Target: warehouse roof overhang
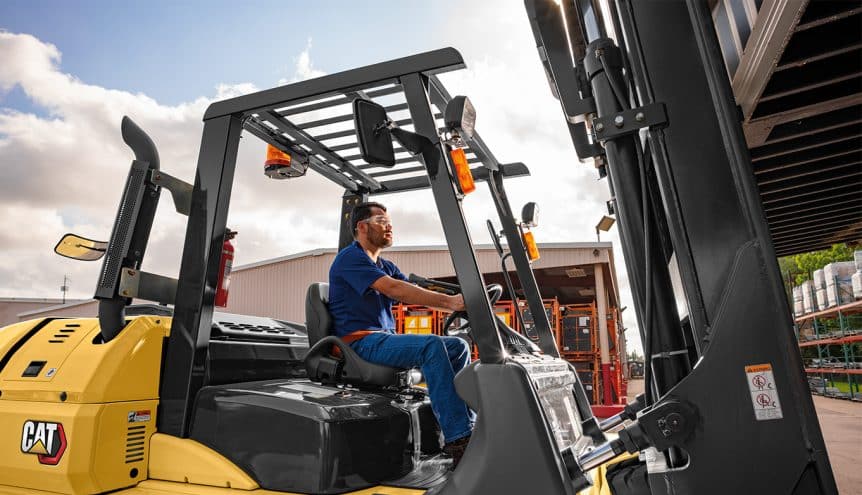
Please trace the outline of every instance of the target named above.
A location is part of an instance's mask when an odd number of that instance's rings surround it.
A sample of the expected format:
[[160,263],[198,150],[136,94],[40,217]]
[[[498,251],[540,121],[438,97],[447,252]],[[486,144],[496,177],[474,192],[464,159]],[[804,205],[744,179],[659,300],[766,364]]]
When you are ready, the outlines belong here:
[[840,242],[859,243],[862,237],[862,79],[862,7],[858,2],[824,1],[820,2],[764,2],[748,37],[743,54],[738,59],[727,50],[727,39],[718,28],[737,101],[742,109],[744,130],[766,217],[778,257],[825,248]]

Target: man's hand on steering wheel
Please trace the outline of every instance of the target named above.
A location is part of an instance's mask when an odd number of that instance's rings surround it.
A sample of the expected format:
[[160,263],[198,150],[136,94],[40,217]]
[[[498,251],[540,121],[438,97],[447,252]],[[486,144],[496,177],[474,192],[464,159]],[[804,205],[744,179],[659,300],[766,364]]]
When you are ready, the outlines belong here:
[[[447,317],[443,325],[443,330],[446,334],[451,336],[468,333],[469,331],[469,322],[467,321],[457,328],[450,330],[450,326],[458,319],[462,319],[467,320],[467,313],[464,308],[463,310],[456,310]],[[493,306],[501,297],[503,293],[503,287],[499,284],[487,284],[486,289],[490,303]],[[459,294],[457,295],[461,298],[462,306],[463,308],[463,296]]]
[[[466,320],[467,316],[466,309],[463,296],[459,285],[432,279],[428,279],[414,274],[409,274],[408,281],[426,289],[447,294],[448,301],[452,302],[448,309],[453,311],[446,319],[442,329],[449,335],[462,334],[468,331],[469,323],[465,323],[458,328],[452,331],[448,330],[454,321],[460,318]],[[485,288],[488,294],[489,300],[492,306],[500,299],[503,293],[503,287],[499,284],[488,284]]]

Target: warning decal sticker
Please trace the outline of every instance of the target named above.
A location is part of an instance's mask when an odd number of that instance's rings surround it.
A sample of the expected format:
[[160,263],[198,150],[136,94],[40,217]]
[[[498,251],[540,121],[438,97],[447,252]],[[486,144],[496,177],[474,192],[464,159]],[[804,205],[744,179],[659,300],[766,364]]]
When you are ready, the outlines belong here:
[[771,364],[762,364],[760,365],[753,365],[745,367],[746,376],[756,419],[759,421],[778,419],[783,419],[782,411],[776,387]]
[[143,410],[139,411],[130,411],[128,414],[128,423],[145,422],[150,421],[151,417],[151,413],[150,410]]

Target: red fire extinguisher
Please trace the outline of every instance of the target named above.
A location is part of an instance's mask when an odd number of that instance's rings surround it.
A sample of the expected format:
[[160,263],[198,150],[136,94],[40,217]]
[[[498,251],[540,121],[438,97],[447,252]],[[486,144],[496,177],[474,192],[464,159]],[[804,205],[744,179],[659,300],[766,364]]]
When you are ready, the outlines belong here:
[[237,235],[237,231],[232,231],[228,229],[225,234],[225,239],[222,247],[217,288],[215,299],[215,306],[222,307],[226,307],[229,293],[230,277],[234,255],[234,247],[230,241]]

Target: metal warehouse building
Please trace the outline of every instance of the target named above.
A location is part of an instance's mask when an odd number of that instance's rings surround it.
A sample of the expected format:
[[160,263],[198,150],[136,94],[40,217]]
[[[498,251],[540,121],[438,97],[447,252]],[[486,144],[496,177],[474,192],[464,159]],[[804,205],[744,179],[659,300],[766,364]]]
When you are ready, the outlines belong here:
[[[336,249],[318,249],[238,267],[232,273],[229,299],[227,311],[233,313],[260,315],[301,322],[305,320],[305,293],[311,283],[328,281],[328,270],[336,254]],[[611,243],[563,243],[540,245],[541,258],[532,264],[543,298],[557,298],[561,304],[590,303],[597,299],[597,292],[605,293],[600,298],[610,307],[619,307],[616,277]],[[426,277],[455,281],[455,273],[447,248],[440,246],[417,246],[413,247],[394,247],[384,251],[383,256],[397,264],[404,274],[414,273]],[[504,286],[500,258],[492,245],[476,247],[477,261],[487,283],[499,283]],[[511,298],[508,294],[504,294],[503,299]],[[596,290],[597,285],[605,290]],[[601,274],[598,281],[595,274]],[[518,284],[514,279],[517,293]]]
[[[228,307],[222,311],[241,314],[265,316],[299,322],[305,322],[305,292],[312,282],[327,281],[329,268],[336,254],[336,249],[317,249],[237,267],[232,272]],[[612,246],[609,242],[592,243],[555,243],[539,244],[541,257],[532,264],[543,298],[556,298],[560,304],[595,304],[608,310],[619,308],[619,295]],[[426,277],[455,281],[455,273],[447,248],[442,246],[392,247],[384,252],[384,257],[395,262],[405,274],[414,273]],[[24,304],[7,300],[0,300],[0,314],[6,318],[1,325],[47,316],[76,317],[96,317],[98,301],[90,300],[59,305],[51,300],[28,301]],[[478,263],[487,283],[499,283],[505,287],[500,258],[492,245],[480,245],[475,249]],[[519,287],[516,277],[512,277],[517,292]],[[511,299],[510,294],[504,294],[503,299]]]

